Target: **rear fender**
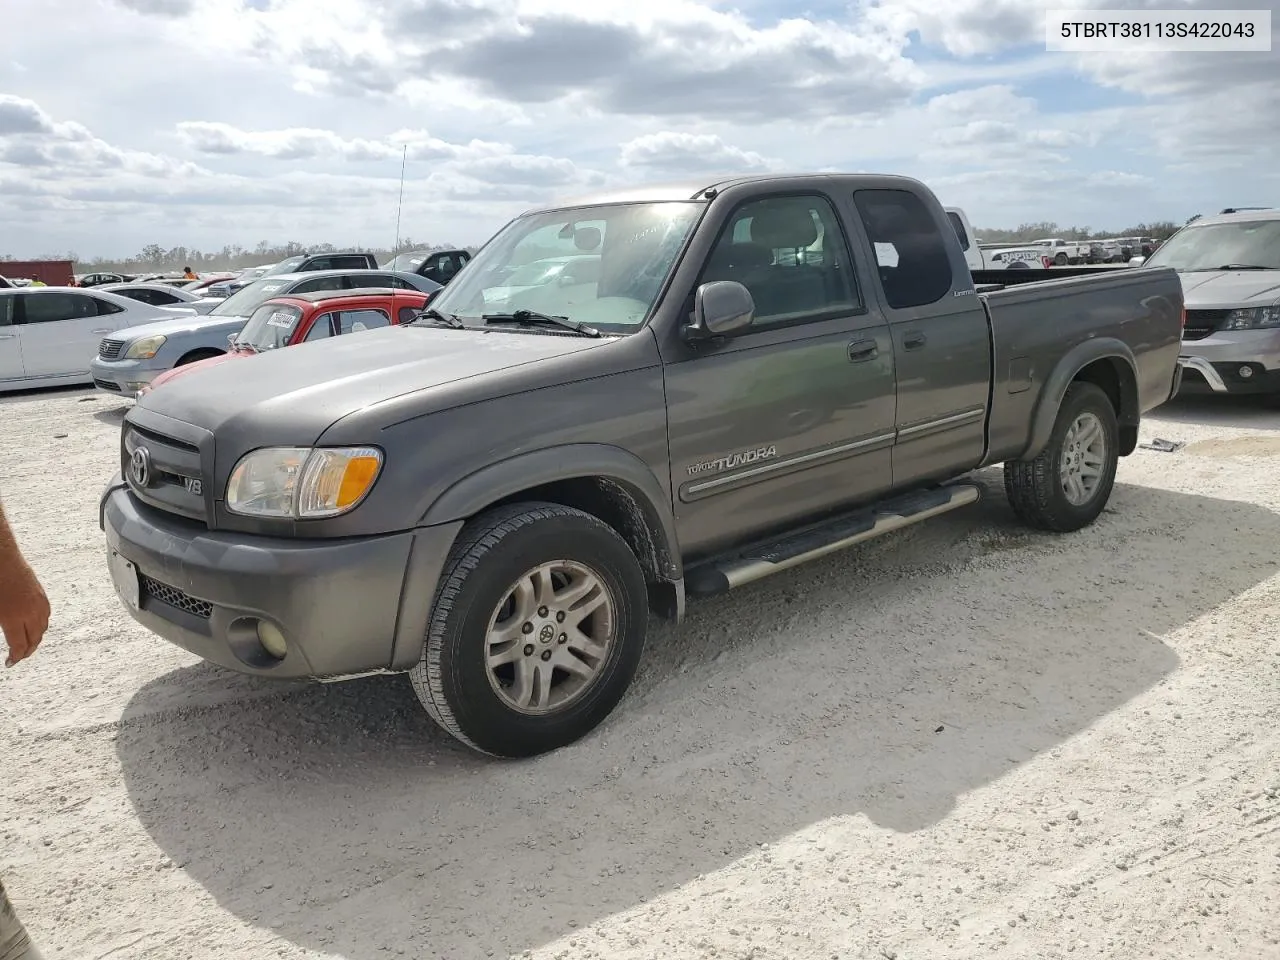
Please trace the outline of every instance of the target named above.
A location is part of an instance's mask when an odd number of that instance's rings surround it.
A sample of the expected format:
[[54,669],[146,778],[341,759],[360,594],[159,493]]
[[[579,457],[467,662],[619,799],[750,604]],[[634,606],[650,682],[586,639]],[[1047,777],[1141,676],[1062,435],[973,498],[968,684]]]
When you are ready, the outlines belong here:
[[1032,460],[1047,447],[1065,393],[1071,384],[1085,368],[1099,360],[1109,360],[1115,368],[1121,402],[1116,416],[1121,427],[1122,455],[1130,454],[1135,446],[1139,419],[1136,362],[1131,348],[1118,338],[1103,337],[1088,340],[1079,344],[1062,357],[1046,381],[1033,417],[1029,443],[1017,459]]

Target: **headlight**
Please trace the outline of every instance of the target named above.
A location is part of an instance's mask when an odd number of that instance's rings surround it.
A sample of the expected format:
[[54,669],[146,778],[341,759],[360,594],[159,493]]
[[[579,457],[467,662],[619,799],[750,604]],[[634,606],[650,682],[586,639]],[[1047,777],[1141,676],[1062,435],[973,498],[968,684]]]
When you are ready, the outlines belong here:
[[348,512],[360,503],[374,484],[382,464],[382,451],[369,447],[345,448],[316,448],[285,447],[256,450],[240,459],[227,484],[226,505],[231,512],[253,516],[306,519],[336,516]]
[[1224,330],[1241,330],[1260,329],[1280,327],[1280,303],[1265,307],[1242,309],[1230,311],[1223,325]]
[[167,339],[162,335],[153,335],[138,339],[130,346],[124,355],[124,359],[150,359],[154,357]]

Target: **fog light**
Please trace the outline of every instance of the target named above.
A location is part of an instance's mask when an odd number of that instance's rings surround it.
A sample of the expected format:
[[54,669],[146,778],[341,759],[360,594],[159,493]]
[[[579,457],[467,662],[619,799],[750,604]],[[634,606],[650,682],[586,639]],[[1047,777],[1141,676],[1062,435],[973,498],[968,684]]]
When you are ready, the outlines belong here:
[[282,632],[274,625],[268,622],[259,620],[256,627],[257,636],[264,649],[272,656],[279,660],[283,660],[287,652],[287,642]]
[[1254,372],[1251,366],[1241,366],[1238,372],[1239,378],[1246,379],[1251,378]]

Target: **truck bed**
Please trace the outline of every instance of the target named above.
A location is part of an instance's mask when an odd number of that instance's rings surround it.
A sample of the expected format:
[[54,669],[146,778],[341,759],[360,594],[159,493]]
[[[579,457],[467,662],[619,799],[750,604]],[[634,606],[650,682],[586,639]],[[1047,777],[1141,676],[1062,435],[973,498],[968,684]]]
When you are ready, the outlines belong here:
[[1015,271],[1020,278],[1012,284],[982,284],[978,294],[987,307],[992,342],[992,384],[987,463],[1018,458],[1027,439],[1027,424],[1033,421],[1040,400],[1056,402],[1065,386],[1046,381],[1063,356],[1075,351],[1084,353],[1109,344],[1131,358],[1137,377],[1138,410],[1133,411],[1133,419],[1167,400],[1172,386],[1167,373],[1175,367],[1181,344],[1182,287],[1176,271],[1169,269],[1070,268],[1050,271]]

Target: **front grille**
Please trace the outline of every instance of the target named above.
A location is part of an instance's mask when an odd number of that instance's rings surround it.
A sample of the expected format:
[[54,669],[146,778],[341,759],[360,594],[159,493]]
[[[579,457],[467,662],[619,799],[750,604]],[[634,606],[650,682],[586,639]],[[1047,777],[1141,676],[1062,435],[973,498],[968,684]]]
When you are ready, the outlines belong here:
[[1202,309],[1192,310],[1188,309],[1186,313],[1186,322],[1184,327],[1182,339],[1191,341],[1204,339],[1220,329],[1221,325],[1225,320],[1231,311],[1223,309],[1216,309],[1208,310]]
[[[121,458],[121,471],[134,495],[152,507],[181,515],[193,520],[207,521],[207,509],[202,482],[204,478],[204,453],[199,445],[187,439],[181,439],[137,424],[127,418],[122,431]],[[133,453],[140,448],[145,448],[149,467],[144,477],[145,483],[140,483],[132,461]]]
[[118,358],[120,353],[124,346],[124,341],[111,339],[104,339],[100,342],[98,354],[101,359],[108,360],[113,360]]
[[112,382],[94,378],[93,382],[98,387],[102,389],[114,392],[121,392],[121,387],[117,384]]
[[139,575],[141,590],[144,597],[163,603],[200,619],[209,620],[214,609],[211,603],[191,596],[174,587],[160,582],[144,574]]

